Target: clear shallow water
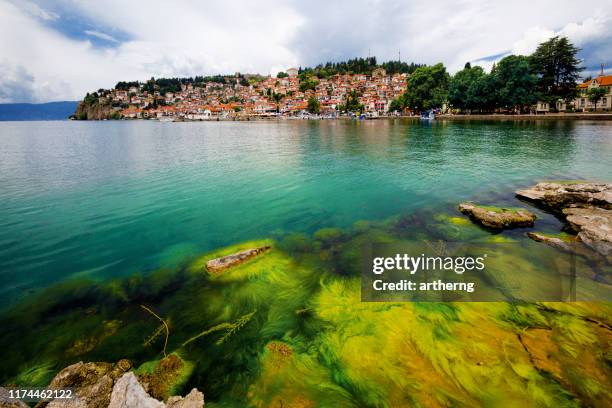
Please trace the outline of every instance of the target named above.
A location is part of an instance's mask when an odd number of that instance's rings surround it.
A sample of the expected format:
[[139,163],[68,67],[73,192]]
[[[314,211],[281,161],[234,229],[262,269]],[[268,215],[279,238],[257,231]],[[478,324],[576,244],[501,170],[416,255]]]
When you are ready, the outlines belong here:
[[166,123],[138,121],[128,122],[0,122],[0,305],[28,296],[33,290],[72,276],[103,278],[173,266],[192,255],[232,243],[296,231],[310,232],[326,226],[345,227],[360,219],[378,219],[423,208],[446,208],[468,198],[496,203],[516,203],[512,191],[544,179],[590,179],[612,181],[612,124],[601,122],[546,121],[538,122],[439,122],[432,125],[399,120],[393,121],[254,122]]

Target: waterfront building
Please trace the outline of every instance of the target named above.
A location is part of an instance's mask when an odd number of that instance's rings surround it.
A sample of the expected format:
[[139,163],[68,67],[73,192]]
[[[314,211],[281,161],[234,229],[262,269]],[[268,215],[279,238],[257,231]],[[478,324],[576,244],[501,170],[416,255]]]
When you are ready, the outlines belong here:
[[[586,81],[579,85],[579,94],[574,103],[575,111],[589,111],[597,109],[599,111],[612,111],[612,75],[603,75],[603,71],[599,76]],[[589,89],[595,88],[603,87],[608,92],[598,101],[596,105],[589,100],[587,93]]]

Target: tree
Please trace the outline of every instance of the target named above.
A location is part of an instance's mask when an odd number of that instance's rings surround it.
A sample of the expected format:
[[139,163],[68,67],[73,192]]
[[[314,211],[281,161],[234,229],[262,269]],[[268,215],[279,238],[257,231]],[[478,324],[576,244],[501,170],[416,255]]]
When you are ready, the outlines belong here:
[[283,95],[279,93],[273,92],[271,96],[274,101],[276,105],[277,112],[281,111],[280,110],[280,101],[282,100],[283,96]]
[[389,61],[381,64],[381,67],[384,68],[387,74],[390,75],[397,73],[405,73],[410,74],[415,71],[419,67],[424,66],[423,64],[419,64],[411,63],[409,64],[405,62],[395,61]]
[[580,65],[580,61],[577,57],[578,49],[565,37],[556,36],[540,44],[536,50],[530,57],[530,64],[533,71],[537,77],[537,89],[541,100],[548,102],[552,106],[556,106],[556,101],[560,99],[568,101],[576,97],[577,91],[577,82],[580,73],[583,69]]
[[594,104],[595,110],[594,108],[595,112],[597,108],[597,104],[601,98],[603,98],[607,93],[607,92],[606,88],[602,87],[591,87],[593,88],[589,88],[587,92],[587,96],[589,101]]
[[476,79],[470,86],[468,90],[468,98],[470,106],[470,109],[482,112],[493,112],[498,105],[498,100],[499,96],[498,91],[498,85],[497,80],[494,75],[488,74],[484,74]]
[[301,92],[305,92],[305,91],[310,89],[313,90],[315,89],[319,82],[311,76],[307,75],[306,74],[300,82],[299,89]]
[[364,111],[364,105],[359,102],[359,97],[356,90],[351,90],[348,94],[344,105],[340,107],[340,110],[344,110],[348,112],[360,112],[360,113]]
[[536,93],[536,77],[531,71],[528,57],[522,56],[511,55],[501,59],[492,72],[498,84],[499,94],[498,100],[499,106],[511,109],[517,109],[521,112],[527,107],[536,103],[538,99]]
[[446,99],[448,90],[449,76],[442,62],[432,66],[418,67],[408,80],[407,92],[404,95],[406,106],[417,111],[428,110],[434,108],[441,107]]
[[399,97],[392,100],[389,106],[389,110],[390,112],[401,111],[404,109],[404,100],[402,96],[399,96]]
[[485,75],[484,70],[478,66],[472,68],[468,62],[464,69],[456,73],[450,80],[448,94],[448,100],[452,107],[464,110],[468,110],[475,109],[475,102],[471,98],[472,94],[470,90],[478,79]]
[[307,108],[308,112],[314,114],[318,114],[320,111],[320,103],[316,97],[310,97],[308,100]]

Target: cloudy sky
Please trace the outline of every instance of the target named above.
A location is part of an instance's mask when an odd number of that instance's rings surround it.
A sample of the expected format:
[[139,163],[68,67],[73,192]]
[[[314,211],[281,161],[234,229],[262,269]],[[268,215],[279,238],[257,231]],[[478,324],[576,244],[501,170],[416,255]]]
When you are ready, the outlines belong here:
[[39,102],[80,99],[89,90],[112,87],[119,80],[142,80],[152,77],[242,72],[269,74],[293,66],[308,65],[360,56],[374,55],[381,61],[398,58],[398,50],[403,61],[425,63],[443,62],[452,73],[469,61],[487,67],[507,53],[530,54],[540,42],[556,34],[565,35],[584,50],[580,53],[588,72],[596,72],[603,61],[612,73],[612,0],[585,2],[573,0],[440,0],[436,1],[362,0],[273,0],[269,1],[165,0],[0,0],[0,102]]

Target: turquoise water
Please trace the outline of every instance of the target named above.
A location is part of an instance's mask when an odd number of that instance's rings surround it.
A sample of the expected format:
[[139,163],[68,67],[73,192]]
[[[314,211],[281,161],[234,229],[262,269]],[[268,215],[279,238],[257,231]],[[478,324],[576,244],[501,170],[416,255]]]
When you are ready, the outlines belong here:
[[289,232],[309,232],[328,226],[345,227],[360,219],[379,219],[424,208],[448,208],[468,199],[498,203],[517,203],[512,191],[544,179],[578,179],[612,180],[612,123],[605,122],[546,121],[498,122],[441,122],[429,124],[399,120],[379,121],[323,121],[164,123],[150,121],[94,122],[0,122],[0,304],[5,305],[70,276],[105,278],[175,266],[184,259],[204,251],[253,238],[272,237]]

